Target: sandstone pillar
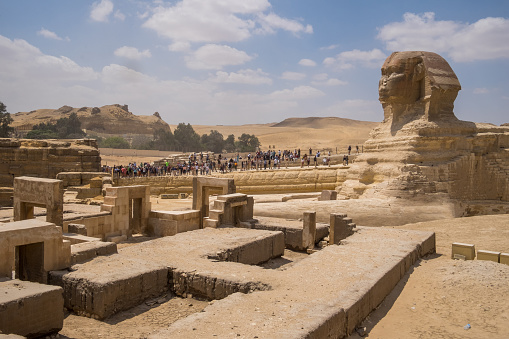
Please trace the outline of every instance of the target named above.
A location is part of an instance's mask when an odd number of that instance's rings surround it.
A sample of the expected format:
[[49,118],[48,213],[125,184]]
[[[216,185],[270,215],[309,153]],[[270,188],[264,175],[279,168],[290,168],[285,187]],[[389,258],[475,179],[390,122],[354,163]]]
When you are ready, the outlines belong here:
[[344,239],[348,236],[352,234],[352,231],[348,224],[348,220],[344,220],[347,216],[346,214],[332,213],[330,216],[329,245],[339,244],[340,240]]
[[316,212],[303,212],[303,224],[302,243],[303,247],[307,249],[313,249],[315,245],[316,231]]

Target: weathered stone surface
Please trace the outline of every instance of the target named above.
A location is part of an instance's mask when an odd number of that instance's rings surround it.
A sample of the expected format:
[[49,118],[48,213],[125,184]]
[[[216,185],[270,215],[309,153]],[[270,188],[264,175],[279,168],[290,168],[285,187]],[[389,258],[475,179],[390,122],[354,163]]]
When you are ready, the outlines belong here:
[[478,250],[477,253],[477,260],[484,260],[498,262],[496,263],[500,262],[500,252],[497,252],[485,250]]
[[[284,234],[285,244],[286,248],[299,251],[304,251],[308,248],[303,246],[303,222],[296,220],[286,220],[277,218],[263,217],[257,217],[256,222],[250,223],[242,223],[241,227],[263,230],[275,231],[279,231]],[[329,228],[327,224],[321,223],[316,223],[315,243],[319,242],[329,234]]]
[[[61,227],[35,219],[31,219],[3,224],[0,224],[0,278],[5,277],[11,278],[13,271],[16,271],[16,277],[22,277],[23,280],[28,280],[43,283],[47,283],[47,273],[52,270],[64,269],[70,266],[70,258],[71,250],[69,241],[63,239]],[[23,260],[24,266],[22,267],[15,265],[16,250],[21,257],[21,249],[24,252],[23,257],[27,260]]]
[[[150,338],[163,338],[176,337],[189,338],[216,337],[221,338],[235,336],[247,338],[274,338],[278,337],[291,338],[340,338],[352,333],[360,323],[385,297],[394,287],[409,268],[420,256],[434,251],[434,234],[427,232],[397,231],[393,229],[373,228],[360,228],[359,232],[351,236],[346,245],[333,245],[315,253],[284,270],[265,270],[250,266],[243,275],[248,275],[268,285],[267,289],[246,294],[236,293],[213,303],[201,312],[177,321],[165,329],[151,335]],[[215,269],[222,271],[221,264],[230,265],[230,273],[238,276],[236,263],[215,263]],[[228,326],[214,326],[213,333],[209,324],[223,323],[227,318]],[[329,269],[323,270],[316,269],[325,265]],[[349,260],[354,252],[357,260]],[[384,239],[383,243],[375,239]],[[366,243],[374,244],[366,247]]]
[[[340,195],[352,198],[363,196],[391,196],[409,198],[431,193],[446,193],[450,198],[464,201],[495,200],[509,202],[509,128],[485,124],[479,124],[458,120],[453,111],[454,101],[461,87],[454,73],[446,61],[437,54],[428,52],[395,52],[384,62],[379,88],[380,101],[384,109],[384,121],[371,132],[371,137],[364,145],[364,153],[359,156],[348,172],[345,182],[337,187]],[[458,212],[467,215],[468,211]]]
[[[245,272],[246,265],[258,263],[282,255],[284,248],[284,240],[281,232],[275,232],[239,229],[205,229],[196,231],[182,233],[172,237],[167,237],[123,248],[119,253],[104,257],[99,257],[78,266],[73,272],[61,271],[51,272],[50,283],[64,287],[65,306],[79,314],[103,318],[136,305],[148,298],[156,296],[170,288],[177,294],[185,296],[189,294],[212,299],[223,298],[233,293],[268,289],[267,284],[258,282],[249,271]],[[263,268],[255,266],[251,269],[263,272]],[[232,275],[233,270],[238,273]]]
[[16,279],[12,280],[0,281],[0,333],[13,334],[29,337],[36,337],[56,333],[62,329],[64,316],[63,307],[64,302],[61,288],[56,286],[50,286]]
[[[320,192],[323,190],[333,190],[345,180],[348,171],[346,167],[319,167],[315,168],[303,169],[298,168],[283,170],[251,171],[240,171],[228,173],[220,176],[221,178],[227,178],[235,180],[236,192],[245,194],[274,193],[289,193]],[[177,193],[193,193],[193,176],[162,176],[160,177],[123,178],[118,180],[118,184],[123,186],[136,185],[141,184],[150,186],[151,194],[155,195]],[[211,193],[226,194],[221,190],[211,190]],[[215,177],[220,175],[213,173],[208,177]]]
[[98,172],[101,166],[99,153],[96,141],[92,139],[59,141],[53,140],[9,139],[0,139],[0,186],[12,187],[14,177],[28,175],[43,178],[55,179],[58,173],[71,171]]
[[33,218],[33,210],[34,206],[41,206],[46,208],[46,221],[53,223],[59,226],[63,226],[63,185],[62,181],[53,179],[26,177],[19,177],[14,179],[14,197],[13,201],[14,209],[14,220],[17,221]]
[[452,253],[451,257],[454,258],[456,254],[458,254],[465,257],[466,260],[474,260],[475,256],[475,245],[473,244],[457,243],[453,243],[452,246]]

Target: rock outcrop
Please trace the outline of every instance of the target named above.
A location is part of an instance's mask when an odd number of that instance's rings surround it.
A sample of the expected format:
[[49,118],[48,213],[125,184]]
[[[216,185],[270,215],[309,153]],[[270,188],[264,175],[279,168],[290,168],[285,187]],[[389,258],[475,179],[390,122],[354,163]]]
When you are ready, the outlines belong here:
[[19,131],[30,131],[34,125],[41,123],[54,123],[61,118],[67,117],[72,113],[76,113],[81,123],[82,129],[86,129],[88,133],[93,133],[114,135],[135,134],[143,134],[152,135],[156,129],[170,130],[170,126],[166,122],[162,120],[159,114],[154,114],[150,116],[135,115],[129,111],[128,105],[122,105],[117,104],[98,107],[87,107],[75,108],[65,105],[56,110],[48,109],[41,109],[28,112],[20,112],[12,115],[14,120],[12,126]]
[[445,59],[435,53],[425,52],[395,52],[385,62],[382,68],[382,75],[379,85],[379,98],[384,110],[384,120],[371,133],[370,138],[364,145],[364,153],[360,155],[352,166],[345,182],[336,188],[342,196],[353,198],[373,195],[385,195],[401,197],[411,197],[427,193],[442,193],[460,201],[493,200],[509,202],[509,128],[490,124],[478,124],[457,119],[453,111],[454,101],[461,86],[455,74]]

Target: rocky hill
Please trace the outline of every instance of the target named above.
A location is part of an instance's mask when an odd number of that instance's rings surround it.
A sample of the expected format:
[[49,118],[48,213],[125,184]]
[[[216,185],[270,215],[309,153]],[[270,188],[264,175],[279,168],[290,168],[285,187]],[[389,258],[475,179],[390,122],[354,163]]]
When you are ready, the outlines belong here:
[[170,126],[164,121],[161,118],[157,112],[150,116],[135,115],[129,111],[128,105],[113,104],[100,107],[88,107],[74,108],[70,106],[63,106],[58,109],[40,109],[28,112],[20,112],[11,115],[13,119],[12,127],[22,130],[31,130],[33,126],[42,123],[55,122],[61,118],[68,117],[72,113],[76,113],[84,129],[89,133],[116,135],[131,134],[143,134],[152,135],[155,130],[160,129],[169,130]]

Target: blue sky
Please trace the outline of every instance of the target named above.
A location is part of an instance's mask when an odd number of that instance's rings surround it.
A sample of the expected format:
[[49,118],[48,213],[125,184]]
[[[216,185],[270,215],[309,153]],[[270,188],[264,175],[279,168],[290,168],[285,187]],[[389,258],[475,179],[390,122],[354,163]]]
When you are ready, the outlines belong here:
[[194,124],[243,124],[277,122],[290,117],[333,116],[372,121],[382,121],[383,113],[378,97],[378,83],[382,62],[394,51],[421,50],[436,52],[447,60],[459,78],[462,88],[455,103],[455,115],[462,120],[500,124],[509,121],[509,1],[439,0],[418,1],[262,0],[193,0],[171,1],[108,0],[88,1],[50,0],[14,1],[0,0],[0,99],[11,113],[68,105],[76,107],[126,103],[134,114],[150,115],[157,111],[170,125],[182,122]]

